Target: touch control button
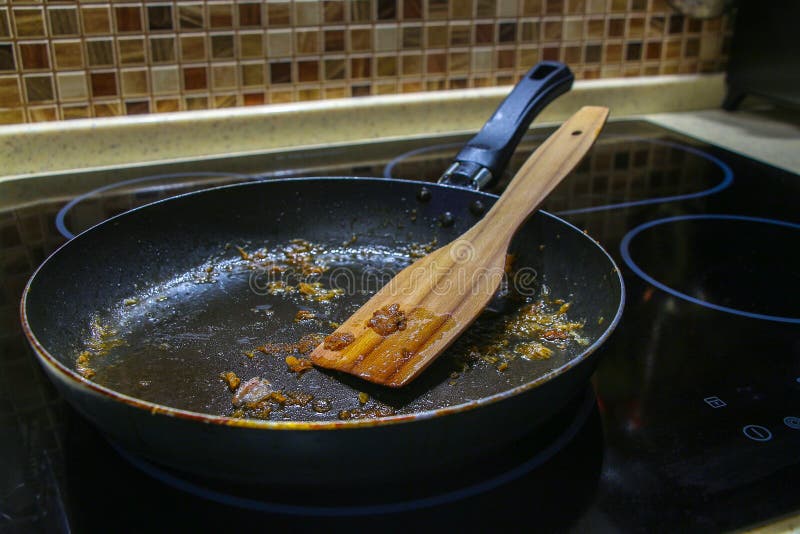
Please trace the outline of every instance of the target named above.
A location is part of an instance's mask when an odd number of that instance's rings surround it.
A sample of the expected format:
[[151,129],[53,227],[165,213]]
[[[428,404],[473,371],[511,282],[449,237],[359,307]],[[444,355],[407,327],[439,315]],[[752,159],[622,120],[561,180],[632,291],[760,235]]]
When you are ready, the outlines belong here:
[[793,429],[800,430],[800,417],[793,416],[789,416],[784,418],[784,422],[786,426]]
[[747,425],[742,428],[743,433],[746,437],[754,441],[764,442],[772,439],[772,434],[770,430],[762,426],[758,425]]

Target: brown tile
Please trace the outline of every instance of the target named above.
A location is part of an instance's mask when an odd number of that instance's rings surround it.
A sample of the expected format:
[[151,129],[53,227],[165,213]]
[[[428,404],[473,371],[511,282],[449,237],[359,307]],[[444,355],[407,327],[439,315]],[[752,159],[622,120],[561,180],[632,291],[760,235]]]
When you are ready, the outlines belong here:
[[518,52],[518,59],[517,64],[523,68],[530,69],[540,61],[540,50],[537,48],[530,48],[526,49],[520,49]]
[[16,29],[16,37],[44,37],[45,33],[43,12],[41,8],[28,8],[14,7],[13,10],[14,25]]
[[176,112],[180,110],[180,100],[177,98],[165,98],[161,99],[157,99],[155,102],[155,111],[158,113],[163,113]]
[[475,11],[475,7],[474,0],[450,0],[450,14],[449,16],[450,20],[459,19],[469,19],[473,18]]
[[599,44],[590,44],[585,47],[585,63],[600,63],[602,54],[602,46]]
[[620,62],[622,59],[622,45],[618,44],[607,44],[605,47],[605,56],[604,61],[607,63]]
[[646,35],[650,37],[662,37],[665,33],[665,27],[666,21],[665,17],[661,16],[651,16],[649,19]]
[[46,102],[54,100],[53,78],[52,75],[37,75],[33,76],[25,76],[24,81],[26,101],[30,103],[39,102]]
[[254,64],[244,64],[240,65],[240,71],[243,86],[263,86],[265,82],[264,71],[264,63],[256,63]]
[[683,15],[673,15],[669,17],[668,34],[672,35],[683,33],[685,20]]
[[237,84],[237,67],[234,63],[229,65],[212,65],[212,88],[215,90],[228,89],[235,88]]
[[452,24],[449,29],[450,34],[449,39],[449,44],[452,46],[467,46],[471,44],[472,40],[472,24]]
[[567,0],[566,11],[569,14],[585,14],[587,6],[586,0]]
[[468,80],[465,78],[454,78],[449,80],[449,89],[464,89],[468,88]]
[[546,15],[559,15],[564,13],[565,9],[565,4],[564,0],[544,0],[544,9]]
[[92,109],[95,117],[112,117],[121,115],[121,106],[119,102],[101,102],[93,104]]
[[359,84],[351,86],[351,97],[363,97],[371,95],[371,84]]
[[181,51],[180,55],[182,61],[199,61],[207,59],[206,53],[205,34],[193,34],[191,35],[184,35],[180,37],[180,43]]
[[120,63],[124,65],[135,65],[144,64],[146,60],[145,46],[144,39],[137,37],[126,39],[119,39],[118,44]]
[[257,93],[245,93],[243,96],[243,102],[245,106],[263,105],[265,102],[264,92],[259,92]]
[[646,60],[657,60],[661,58],[662,43],[658,42],[648,42],[646,49]]
[[341,0],[327,0],[323,2],[323,18],[326,23],[337,23],[344,22],[345,18],[345,1]]
[[686,40],[684,51],[684,57],[689,58],[695,58],[699,56],[700,46],[700,40],[697,38],[690,38]]
[[141,96],[149,94],[148,81],[148,72],[144,69],[124,69],[120,72],[121,88],[121,95],[126,97],[133,96]]
[[353,79],[367,78],[371,77],[371,57],[355,57],[350,59],[350,77]]
[[714,27],[714,25],[719,23],[719,19],[713,19],[704,21],[699,19],[689,18],[687,25],[687,32],[692,33],[699,33],[703,30],[703,26],[706,25],[706,31],[716,31],[719,29]]
[[446,19],[448,16],[449,12],[448,0],[428,0],[427,5],[427,20]]
[[267,5],[267,19],[269,27],[282,26],[287,26],[291,24],[291,17],[290,2],[269,2]]
[[476,44],[489,44],[494,42],[494,24],[488,23],[490,24],[476,24],[475,29],[475,40]]
[[520,42],[526,43],[527,42],[535,42],[539,40],[539,22],[533,21],[524,21],[520,23]]
[[427,40],[426,44],[426,48],[430,49],[433,48],[445,48],[447,45],[447,39],[448,35],[446,26],[442,24],[434,24],[426,27]]
[[403,49],[416,49],[422,47],[422,28],[419,26],[406,26],[402,28],[402,32],[401,36]]
[[270,84],[292,83],[291,68],[291,62],[270,62],[269,66],[270,78]]
[[517,23],[513,22],[502,22],[498,24],[498,43],[512,43],[516,41],[517,27]]
[[235,107],[237,104],[237,96],[234,94],[229,94],[225,95],[214,95],[214,108],[218,109]]
[[522,16],[540,16],[543,12],[543,0],[522,0]]
[[560,61],[560,48],[557,46],[546,46],[542,48],[542,59],[549,61]]
[[324,51],[328,52],[345,51],[345,31],[342,29],[332,29],[330,30],[325,30],[324,35]]
[[319,43],[320,31],[316,30],[295,30],[295,49],[297,54],[307,55],[308,54],[315,54],[319,53]]
[[376,96],[377,95],[397,94],[397,84],[394,82],[380,82],[373,85]]
[[393,77],[398,75],[398,66],[397,62],[398,58],[395,56],[381,56],[376,58],[376,66],[377,76],[382,77]]
[[109,37],[108,39],[98,40],[90,40],[86,42],[87,55],[89,66],[109,66],[114,65],[113,41]]
[[116,73],[112,72],[94,72],[90,74],[90,82],[92,97],[117,96],[118,94]]
[[63,106],[61,112],[64,120],[71,120],[87,118],[91,117],[91,111],[88,105],[74,105],[72,106]]
[[625,12],[627,9],[628,0],[609,0],[609,8],[611,12]]
[[320,62],[317,60],[312,60],[308,61],[297,61],[298,75],[298,82],[314,82],[320,80]]
[[678,39],[674,39],[666,42],[666,48],[665,57],[667,60],[674,59],[679,59],[681,56],[682,42]]
[[0,44],[0,71],[16,71],[16,64],[14,52],[12,44],[8,43],[9,44]]
[[11,35],[8,15],[8,11],[4,9],[0,9],[0,37],[8,37]]
[[372,30],[369,28],[355,28],[350,30],[350,51],[365,51],[372,50]]
[[402,83],[402,92],[406,93],[410,93],[419,92],[423,90],[423,84],[419,81],[407,81]]
[[185,98],[185,106],[187,110],[201,110],[208,109],[208,96],[191,96]]
[[24,109],[0,109],[0,124],[15,124],[26,123],[25,118]]
[[632,17],[628,19],[627,38],[640,38],[644,37],[645,21],[644,17]]
[[497,65],[498,69],[511,69],[515,67],[515,57],[516,55],[514,49],[506,49],[502,50],[497,50]]
[[142,30],[142,15],[141,8],[137,6],[123,6],[119,7],[115,7],[115,16],[116,28],[118,32],[137,32]]
[[0,76],[0,107],[13,107],[21,104],[22,100],[18,82],[17,76]]
[[605,19],[591,19],[587,21],[586,29],[587,37],[590,39],[602,39],[605,34]]
[[257,27],[261,26],[261,3],[243,3],[238,5],[238,17],[240,27]]
[[239,34],[239,53],[242,58],[253,58],[257,57],[259,58],[264,57],[264,53],[263,34],[259,32],[260,33],[246,34]]
[[84,66],[83,53],[83,48],[80,41],[53,41],[52,46],[55,67],[59,69],[68,68],[80,68]]
[[183,67],[183,83],[184,89],[188,91],[208,89],[207,68],[204,66]]
[[470,56],[469,52],[450,52],[448,56],[449,73],[465,73],[469,71],[470,61]]
[[126,115],[131,115],[146,114],[150,113],[149,105],[149,101],[145,100],[143,101],[125,101],[125,107]]
[[204,28],[205,22],[205,17],[203,5],[199,3],[193,4],[180,5],[178,8],[178,13],[179,25],[181,29],[200,29]]
[[553,20],[551,21],[545,21],[544,26],[544,41],[560,41],[563,36],[563,25],[561,20]]
[[147,13],[148,27],[150,31],[169,30],[173,30],[173,15],[172,6],[168,4],[163,5],[149,5],[147,8]]
[[495,0],[476,0],[476,13],[477,17],[482,18],[488,18],[495,17],[497,12],[497,8]]
[[325,59],[324,64],[324,80],[343,80],[346,76],[346,64],[344,59]]
[[368,23],[373,21],[372,10],[372,0],[350,0],[350,20],[353,22],[364,22]]
[[422,4],[423,4],[422,0],[403,0],[403,16],[402,14],[404,20],[418,20],[422,18]]
[[58,119],[57,107],[53,106],[44,106],[42,107],[29,108],[28,113],[30,122],[44,122],[56,120]]
[[154,63],[161,63],[174,62],[176,57],[175,46],[175,37],[172,36],[168,37],[150,37],[150,45],[151,61]]
[[319,25],[321,21],[320,7],[320,3],[315,0],[310,1],[300,2],[294,1],[294,21],[293,23],[295,27],[314,26]]
[[608,20],[607,31],[607,36],[611,38],[623,37],[625,32],[625,18],[612,18]]
[[574,65],[583,63],[582,58],[582,47],[578,46],[565,46],[564,49],[564,62],[570,65]]
[[402,55],[401,58],[401,67],[403,76],[416,75],[420,75],[422,72],[422,55]]
[[98,7],[92,6],[81,6],[81,15],[84,32],[88,35],[99,35],[111,33],[111,18],[109,8],[105,6]]
[[443,74],[447,72],[447,55],[444,53],[430,53],[426,55],[426,68],[425,72],[428,74]]
[[234,34],[219,34],[217,35],[211,35],[211,54],[212,58],[217,59],[234,58]]
[[436,91],[443,90],[447,88],[447,83],[445,79],[427,79],[425,82],[425,91]]
[[647,4],[648,4],[647,0],[630,0],[630,11],[647,11]]
[[397,0],[377,0],[377,20],[395,20],[397,17]]
[[51,35],[56,36],[77,35],[79,26],[78,23],[77,9],[73,7],[67,7],[63,8],[59,6],[48,9],[48,14],[50,25],[50,29]]
[[232,5],[228,3],[215,3],[208,5],[208,15],[209,27],[213,29],[227,29],[233,27],[233,12]]

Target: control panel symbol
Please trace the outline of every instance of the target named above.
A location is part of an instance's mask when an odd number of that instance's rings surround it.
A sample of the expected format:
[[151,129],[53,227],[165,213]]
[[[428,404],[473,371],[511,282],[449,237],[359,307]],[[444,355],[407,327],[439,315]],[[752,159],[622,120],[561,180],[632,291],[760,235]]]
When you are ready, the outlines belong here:
[[713,408],[721,408],[727,405],[723,400],[716,396],[711,396],[703,399],[706,404]]
[[792,416],[788,416],[783,419],[786,426],[793,429],[800,430],[800,417]]
[[762,426],[758,425],[747,425],[742,428],[743,433],[746,437],[754,441],[764,442],[772,439],[772,434],[770,430]]

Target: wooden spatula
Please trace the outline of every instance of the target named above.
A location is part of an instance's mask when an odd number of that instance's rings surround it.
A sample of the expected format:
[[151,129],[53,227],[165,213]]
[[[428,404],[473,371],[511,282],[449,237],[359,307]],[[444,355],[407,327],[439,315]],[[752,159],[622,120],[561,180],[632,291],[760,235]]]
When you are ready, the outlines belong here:
[[480,314],[499,286],[504,272],[507,250],[514,233],[558,183],[568,175],[593,145],[607,118],[608,108],[584,107],[571,117],[532,154],[485,217],[459,238],[415,262],[397,275],[312,352],[311,359],[316,365],[349,373],[375,383],[399,388],[412,381],[462,333]]

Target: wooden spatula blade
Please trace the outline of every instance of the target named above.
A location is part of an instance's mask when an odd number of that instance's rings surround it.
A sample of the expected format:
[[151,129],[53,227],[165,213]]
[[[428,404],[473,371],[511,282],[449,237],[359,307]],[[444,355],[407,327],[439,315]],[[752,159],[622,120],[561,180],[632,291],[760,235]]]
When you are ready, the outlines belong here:
[[499,286],[504,274],[507,249],[516,230],[555,186],[577,165],[595,141],[607,118],[608,109],[599,107],[584,107],[552,134],[523,165],[502,196],[484,218],[458,239],[422,258],[403,270],[348,319],[311,354],[312,362],[319,366],[349,373],[378,384],[400,387],[413,380],[449,346],[481,313]]

